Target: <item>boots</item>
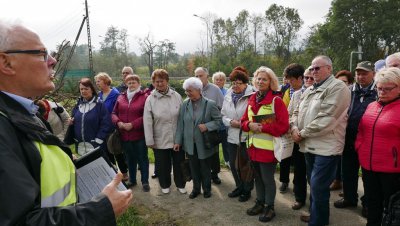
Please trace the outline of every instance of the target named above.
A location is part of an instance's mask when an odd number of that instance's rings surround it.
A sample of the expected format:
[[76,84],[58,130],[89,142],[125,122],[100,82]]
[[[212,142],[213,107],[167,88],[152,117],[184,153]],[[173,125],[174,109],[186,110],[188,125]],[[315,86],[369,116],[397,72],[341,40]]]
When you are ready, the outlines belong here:
[[263,202],[256,200],[256,202],[254,206],[246,211],[247,214],[251,216],[254,216],[259,214],[262,213],[263,209],[264,209],[264,205]]
[[263,210],[263,212],[259,217],[259,221],[264,222],[268,222],[272,220],[276,215],[274,210],[274,206],[270,205],[266,205]]

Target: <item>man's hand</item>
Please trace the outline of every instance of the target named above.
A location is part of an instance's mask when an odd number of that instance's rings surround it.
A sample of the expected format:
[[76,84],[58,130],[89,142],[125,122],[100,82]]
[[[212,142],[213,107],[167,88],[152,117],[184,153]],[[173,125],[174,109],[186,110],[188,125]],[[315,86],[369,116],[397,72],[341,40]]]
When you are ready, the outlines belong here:
[[201,132],[203,133],[207,131],[208,129],[205,124],[199,124],[198,126]]
[[114,212],[115,216],[118,216],[125,212],[129,206],[132,200],[133,196],[132,191],[129,189],[125,191],[121,191],[117,190],[117,187],[121,182],[123,176],[121,172],[119,172],[111,182],[103,189],[102,193],[106,195],[110,201],[112,205]]
[[294,128],[296,129],[293,129],[291,133],[293,141],[297,143],[299,143],[302,139],[301,135],[300,134],[300,130],[299,132],[298,128]]

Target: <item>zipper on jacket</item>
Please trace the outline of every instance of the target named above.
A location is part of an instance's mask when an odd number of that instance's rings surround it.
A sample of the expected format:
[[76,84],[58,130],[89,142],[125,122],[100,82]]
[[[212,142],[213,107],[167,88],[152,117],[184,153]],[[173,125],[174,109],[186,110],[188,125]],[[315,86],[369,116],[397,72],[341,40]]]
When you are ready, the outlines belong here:
[[395,147],[392,148],[392,152],[394,163],[394,167],[397,168],[397,159],[398,157],[397,148]]
[[373,147],[374,139],[375,127],[378,119],[380,115],[383,110],[384,106],[382,106],[379,110],[379,112],[374,122],[372,129],[372,136],[370,150],[370,160],[369,158],[370,166],[370,171],[372,171],[372,155]]

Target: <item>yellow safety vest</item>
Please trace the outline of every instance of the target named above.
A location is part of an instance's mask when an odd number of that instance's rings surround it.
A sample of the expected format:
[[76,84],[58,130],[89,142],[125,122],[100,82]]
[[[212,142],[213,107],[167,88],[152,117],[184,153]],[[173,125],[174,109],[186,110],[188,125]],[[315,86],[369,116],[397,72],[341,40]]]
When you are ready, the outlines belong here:
[[[264,149],[272,151],[274,150],[273,140],[273,136],[269,134],[265,133],[254,133],[251,131],[249,131],[249,145],[250,147],[252,143],[254,145],[253,146],[257,148]],[[273,112],[272,108],[272,104],[268,104],[270,105],[262,105],[259,110],[257,114],[258,115],[263,115],[272,114]],[[250,104],[248,107],[248,117],[250,122],[253,122],[253,116],[256,115],[252,110]]]
[[283,97],[282,99],[286,107],[288,107],[290,102],[290,88],[286,89],[286,90],[284,94],[283,93]]
[[75,167],[68,155],[59,147],[54,145],[48,145],[35,141],[34,143],[40,153],[42,159],[40,171],[41,203],[41,207],[59,207],[74,204],[77,202],[76,185],[76,180]]

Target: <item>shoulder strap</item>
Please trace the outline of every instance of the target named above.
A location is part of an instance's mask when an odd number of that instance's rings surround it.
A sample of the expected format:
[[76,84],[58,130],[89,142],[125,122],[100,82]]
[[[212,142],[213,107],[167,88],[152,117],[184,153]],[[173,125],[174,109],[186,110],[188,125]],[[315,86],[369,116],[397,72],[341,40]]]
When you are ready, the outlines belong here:
[[205,99],[205,106],[203,110],[202,119],[202,124],[204,124],[206,110],[207,106],[208,100]]
[[280,97],[276,96],[275,96],[272,101],[272,112],[275,113],[275,99]]

